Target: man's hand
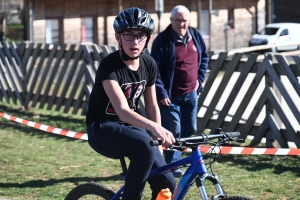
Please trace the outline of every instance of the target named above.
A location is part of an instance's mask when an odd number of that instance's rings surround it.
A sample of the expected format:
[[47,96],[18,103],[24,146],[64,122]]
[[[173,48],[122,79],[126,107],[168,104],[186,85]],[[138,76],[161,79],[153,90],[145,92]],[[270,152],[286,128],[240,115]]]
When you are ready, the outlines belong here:
[[200,85],[198,79],[196,82],[196,87],[195,85],[194,91],[197,91]]
[[170,106],[171,102],[169,98],[164,98],[166,99],[163,99],[160,101],[163,105],[168,106]]

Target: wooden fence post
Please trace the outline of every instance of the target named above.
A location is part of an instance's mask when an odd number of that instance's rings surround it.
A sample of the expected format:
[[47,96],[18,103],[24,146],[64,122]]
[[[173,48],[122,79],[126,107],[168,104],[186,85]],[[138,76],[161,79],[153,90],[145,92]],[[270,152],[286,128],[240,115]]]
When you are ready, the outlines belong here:
[[[266,117],[268,118],[272,117],[269,115],[272,115],[275,123],[272,125],[275,125],[279,132],[282,126],[282,122],[276,111],[269,101],[267,101],[266,106]],[[270,77],[269,73],[266,73],[265,78],[265,87],[269,87],[268,86],[272,87],[275,93],[277,98],[278,98],[279,102],[282,102],[282,97],[276,85],[271,77]],[[273,139],[274,138],[272,135],[272,138],[267,137],[266,138],[266,147],[274,147],[278,148],[282,147],[280,144],[277,140]],[[267,54],[267,57],[272,64],[270,67],[274,67],[274,63],[276,60],[273,54]],[[268,134],[272,134],[272,130],[270,128]],[[278,77],[280,81],[280,76],[278,76]],[[269,125],[270,126],[271,126],[270,122]],[[285,147],[289,148],[286,146],[285,146]],[[272,119],[268,120],[269,121]]]

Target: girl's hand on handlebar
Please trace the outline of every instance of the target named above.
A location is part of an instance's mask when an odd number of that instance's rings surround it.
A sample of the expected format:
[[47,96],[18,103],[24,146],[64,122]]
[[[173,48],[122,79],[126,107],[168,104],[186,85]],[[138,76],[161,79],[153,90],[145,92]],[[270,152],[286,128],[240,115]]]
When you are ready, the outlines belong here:
[[167,148],[173,144],[175,143],[175,139],[172,133],[166,129],[161,126],[157,124],[157,126],[153,127],[153,131],[152,129],[151,131],[153,135],[153,138],[156,140],[160,139],[162,142],[162,146]]

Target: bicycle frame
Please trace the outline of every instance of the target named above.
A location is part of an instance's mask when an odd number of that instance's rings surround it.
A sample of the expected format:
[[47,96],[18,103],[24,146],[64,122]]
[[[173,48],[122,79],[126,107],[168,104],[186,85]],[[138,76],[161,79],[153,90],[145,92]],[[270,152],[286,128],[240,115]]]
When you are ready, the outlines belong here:
[[[172,200],[182,200],[195,180],[197,186],[199,190],[203,200],[209,200],[204,186],[204,182],[206,179],[213,183],[217,194],[213,196],[213,200],[219,197],[224,197],[226,196],[223,191],[219,183],[219,180],[217,176],[212,174],[208,173],[203,158],[201,151],[197,148],[192,148],[192,154],[189,156],[180,160],[166,165],[155,169],[151,171],[148,178],[149,178],[169,172],[171,170],[178,168],[182,166],[190,165],[184,174],[181,178],[172,196]],[[112,200],[115,200],[121,197],[124,189],[124,185],[113,197]]]

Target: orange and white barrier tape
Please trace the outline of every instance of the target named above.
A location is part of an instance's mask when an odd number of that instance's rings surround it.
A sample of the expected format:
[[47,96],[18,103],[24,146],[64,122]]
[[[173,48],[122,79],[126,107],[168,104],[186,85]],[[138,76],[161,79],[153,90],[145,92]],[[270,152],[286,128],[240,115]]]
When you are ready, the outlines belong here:
[[87,138],[88,138],[86,133],[70,131],[71,130],[66,130],[38,123],[26,120],[0,112],[0,117],[2,117],[9,120],[23,124],[40,130],[60,135],[78,139],[87,140]]
[[[213,153],[229,154],[233,154],[256,155],[300,155],[300,149],[278,148],[262,148],[242,147],[238,147],[220,146],[222,147],[211,149],[214,147],[210,146],[200,146],[199,149],[200,149],[202,153],[206,153],[210,151],[212,150],[212,154]],[[88,138],[87,134],[86,133],[78,132],[71,131],[53,127],[46,125],[26,120],[19,118],[0,112],[0,117],[32,127],[43,131],[69,137],[83,140],[87,140]],[[191,148],[184,151],[187,152],[191,152]]]
[[[202,151],[200,152],[206,153],[212,150],[212,153],[232,154],[236,154],[253,155],[300,155],[300,149],[279,148],[262,148],[242,147],[236,147],[222,146],[218,148],[211,149],[214,147],[210,146],[201,146],[198,148]],[[191,149],[187,149],[186,153],[187,152],[191,152]]]

